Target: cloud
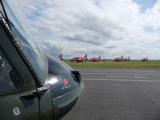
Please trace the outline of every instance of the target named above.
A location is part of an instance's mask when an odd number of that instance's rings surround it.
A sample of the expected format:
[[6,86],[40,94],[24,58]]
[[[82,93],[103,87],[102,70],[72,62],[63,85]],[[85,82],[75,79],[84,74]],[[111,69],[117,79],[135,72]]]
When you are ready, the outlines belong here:
[[[29,0],[25,1],[19,0],[10,0],[9,3],[11,5],[17,16],[23,24],[24,27],[33,39],[42,47],[48,52],[55,55],[61,54],[61,53],[69,57],[79,54],[83,54],[87,53],[92,56],[96,56],[100,55],[105,58],[112,58],[123,55],[125,56],[129,56],[136,59],[148,56],[153,59],[160,59],[160,56],[158,56],[158,51],[160,51],[160,45],[159,47],[160,38],[160,20],[159,11],[160,1],[157,0],[154,5],[148,2],[146,5],[140,4],[133,0],[75,0],[44,0]],[[143,6],[143,12],[141,11]]]

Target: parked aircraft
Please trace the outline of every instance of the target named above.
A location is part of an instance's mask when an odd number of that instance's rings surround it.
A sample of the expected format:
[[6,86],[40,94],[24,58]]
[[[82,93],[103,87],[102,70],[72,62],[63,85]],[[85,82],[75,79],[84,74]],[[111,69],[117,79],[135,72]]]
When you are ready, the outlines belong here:
[[124,61],[130,61],[130,57],[126,57],[128,58],[124,58]]
[[86,53],[84,57],[74,57],[69,61],[75,62],[73,61],[78,62],[83,62],[87,60],[88,60],[87,55]]
[[61,54],[57,57],[61,60],[63,60],[63,55]]
[[123,61],[123,56],[121,56],[121,57],[113,59],[113,61],[120,62],[118,61]]
[[101,61],[101,57],[99,55],[98,57],[92,58],[89,59],[89,61],[93,62],[97,62]]
[[146,58],[144,58],[140,61],[148,61],[149,60],[147,56]]
[[130,61],[130,57],[126,58],[125,59],[122,55],[121,57],[113,59],[113,61],[119,62],[126,61]]
[[27,36],[25,31],[18,20],[9,4],[7,0],[0,0],[0,119],[3,120],[58,120],[64,116],[74,106],[78,99],[83,88],[83,83],[79,72],[74,70],[70,67],[61,61],[53,57],[46,54],[31,40]]

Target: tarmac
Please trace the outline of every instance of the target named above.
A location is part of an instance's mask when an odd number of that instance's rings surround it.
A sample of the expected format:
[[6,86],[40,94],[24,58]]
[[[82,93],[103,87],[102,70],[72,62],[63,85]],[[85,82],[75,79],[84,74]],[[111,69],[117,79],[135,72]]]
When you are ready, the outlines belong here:
[[85,86],[84,90],[77,104],[62,120],[160,120],[160,69],[78,69],[81,73]]

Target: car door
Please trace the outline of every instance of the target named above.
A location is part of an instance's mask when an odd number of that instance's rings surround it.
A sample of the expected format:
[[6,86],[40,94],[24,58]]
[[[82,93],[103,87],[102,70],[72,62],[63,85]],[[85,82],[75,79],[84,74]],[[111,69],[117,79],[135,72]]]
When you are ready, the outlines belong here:
[[36,83],[26,63],[22,58],[22,56],[18,51],[15,46],[15,45],[11,39],[10,40],[11,36],[7,33],[7,28],[1,19],[0,20],[0,119],[3,120],[39,120],[40,113],[39,108],[39,100],[37,95],[32,93],[34,92],[32,91],[37,91],[36,84]]
[[30,81],[32,85],[28,87],[28,90],[24,91],[23,88],[25,85],[25,81],[16,71],[11,65],[4,54],[3,55],[2,50],[0,50],[0,57],[1,61],[0,66],[0,107],[1,111],[0,114],[0,118],[3,120],[16,120],[20,119],[27,120],[31,119],[38,120],[39,114],[39,109],[38,100],[37,96],[31,95],[30,92],[36,88],[34,82]]

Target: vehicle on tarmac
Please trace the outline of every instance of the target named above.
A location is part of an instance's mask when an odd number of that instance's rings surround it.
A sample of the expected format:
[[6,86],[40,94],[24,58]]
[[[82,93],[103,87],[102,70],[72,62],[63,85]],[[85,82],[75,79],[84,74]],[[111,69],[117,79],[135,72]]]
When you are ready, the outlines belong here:
[[26,34],[25,30],[23,28],[12,10],[12,8],[6,0],[0,0],[0,112],[0,119],[3,120],[57,120],[61,118],[74,106],[78,99],[83,88],[83,83],[81,80],[81,76],[79,72],[74,70],[67,65],[61,61],[51,56],[46,54],[38,47],[34,43]]

